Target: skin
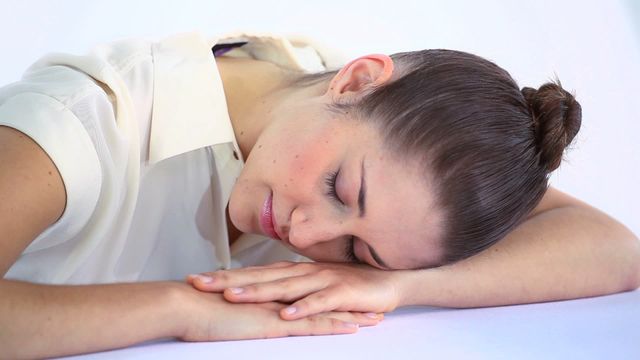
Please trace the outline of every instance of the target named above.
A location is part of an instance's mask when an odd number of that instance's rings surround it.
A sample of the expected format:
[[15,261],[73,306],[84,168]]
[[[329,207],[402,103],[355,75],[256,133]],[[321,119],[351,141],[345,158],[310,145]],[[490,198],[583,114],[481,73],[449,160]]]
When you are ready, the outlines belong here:
[[[273,64],[255,60],[218,58],[217,62],[226,93],[230,116],[242,152],[246,160],[244,168],[233,189],[229,204],[229,214],[232,224],[241,232],[269,235],[260,225],[260,215],[266,198],[271,194],[277,233],[284,244],[292,250],[317,261],[346,262],[345,249],[354,236],[354,252],[359,262],[383,269],[409,269],[437,265],[442,254],[438,242],[440,213],[434,203],[433,188],[417,163],[405,157],[401,158],[390,153],[376,128],[368,122],[353,118],[350,114],[338,115],[325,109],[332,102],[355,101],[373,87],[392,80],[395,74],[392,60],[389,56],[373,54],[357,58],[348,64],[329,82],[306,88],[286,88],[287,73]],[[331,199],[326,179],[337,170],[336,191],[340,201]],[[366,187],[364,216],[359,209],[358,199],[363,174]]]

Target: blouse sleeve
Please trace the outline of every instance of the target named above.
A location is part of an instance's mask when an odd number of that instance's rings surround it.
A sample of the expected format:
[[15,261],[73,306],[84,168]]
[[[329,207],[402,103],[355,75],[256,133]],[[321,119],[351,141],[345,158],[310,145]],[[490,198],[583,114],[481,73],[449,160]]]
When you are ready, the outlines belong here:
[[101,190],[102,176],[101,166],[95,147],[100,141],[97,129],[102,118],[114,117],[113,108],[106,93],[86,74],[66,66],[51,66],[27,72],[21,81],[11,84],[0,89],[0,125],[13,128],[29,136],[46,152],[57,168],[63,181],[66,194],[66,202],[64,212],[60,218],[33,241],[26,249],[25,253],[42,249],[57,245],[76,235],[89,220],[95,208]]

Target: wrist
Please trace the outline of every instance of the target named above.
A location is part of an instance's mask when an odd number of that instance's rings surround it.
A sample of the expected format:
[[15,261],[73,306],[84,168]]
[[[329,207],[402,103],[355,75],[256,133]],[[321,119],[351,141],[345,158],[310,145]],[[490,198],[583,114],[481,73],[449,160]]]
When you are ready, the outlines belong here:
[[190,294],[193,290],[190,285],[179,282],[165,282],[164,292],[161,303],[167,331],[163,336],[183,339],[188,330],[188,327],[191,321],[188,310],[189,306],[187,305],[190,300]]
[[438,285],[442,282],[443,273],[441,269],[435,268],[420,270],[407,270],[399,271],[395,279],[398,289],[399,296],[398,306],[432,305],[442,287]]

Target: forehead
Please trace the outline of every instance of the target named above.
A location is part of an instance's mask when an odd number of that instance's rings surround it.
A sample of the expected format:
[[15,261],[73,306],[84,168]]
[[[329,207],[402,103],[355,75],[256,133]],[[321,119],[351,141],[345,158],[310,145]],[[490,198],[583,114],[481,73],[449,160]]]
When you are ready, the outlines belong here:
[[364,158],[364,169],[366,185],[366,216],[362,219],[361,234],[357,234],[373,248],[391,268],[413,268],[435,266],[441,257],[441,251],[439,243],[440,233],[439,229],[441,217],[435,202],[435,188],[424,166],[417,161],[421,157],[408,154],[402,156],[391,152],[377,133],[364,135],[364,137],[354,143],[364,142],[364,152],[352,151],[353,157],[352,164],[360,164],[360,157]]

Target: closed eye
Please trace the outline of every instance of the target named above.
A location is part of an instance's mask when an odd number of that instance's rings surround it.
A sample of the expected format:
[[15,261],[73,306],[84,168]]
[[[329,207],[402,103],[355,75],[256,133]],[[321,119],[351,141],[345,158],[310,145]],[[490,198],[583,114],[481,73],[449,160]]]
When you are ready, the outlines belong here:
[[346,245],[344,251],[345,257],[347,261],[347,262],[354,263],[362,263],[362,262],[355,254],[355,237],[351,235],[349,239],[346,243]]
[[337,193],[336,185],[337,179],[339,172],[339,170],[336,171],[331,173],[327,175],[325,179],[325,183],[327,187],[326,195],[331,199],[341,205],[345,205],[344,203],[339,197]]
[[[345,205],[338,195],[336,185],[339,170],[331,173],[325,178],[325,183],[327,187],[326,195],[333,201],[343,206]],[[351,235],[345,244],[344,253],[344,257],[347,262],[354,263],[364,263],[355,255],[355,236]]]

